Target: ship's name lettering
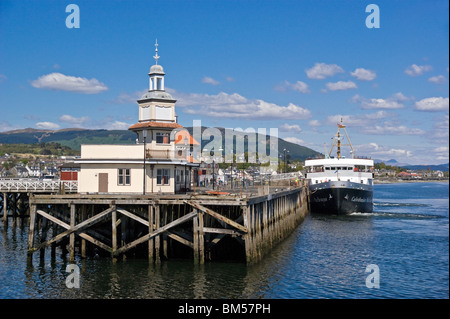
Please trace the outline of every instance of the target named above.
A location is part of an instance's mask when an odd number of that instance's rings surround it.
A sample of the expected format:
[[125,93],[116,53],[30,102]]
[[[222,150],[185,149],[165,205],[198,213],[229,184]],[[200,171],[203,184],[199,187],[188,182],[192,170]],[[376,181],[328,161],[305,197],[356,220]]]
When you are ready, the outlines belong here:
[[329,199],[325,198],[314,198],[314,201],[317,202],[325,202]]
[[368,198],[364,198],[358,197],[353,196],[351,200],[351,201],[356,202],[369,202],[369,199]]

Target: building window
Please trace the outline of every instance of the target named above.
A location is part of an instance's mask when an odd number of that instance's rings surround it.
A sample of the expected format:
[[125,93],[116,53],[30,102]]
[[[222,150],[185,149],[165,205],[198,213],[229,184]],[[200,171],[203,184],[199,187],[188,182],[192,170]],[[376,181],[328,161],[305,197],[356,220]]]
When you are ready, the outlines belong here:
[[157,132],[156,135],[156,143],[159,144],[170,144],[169,139],[169,133],[165,133]]
[[131,184],[130,173],[130,169],[120,168],[118,170],[118,185],[122,185],[122,186]]
[[155,89],[160,90],[162,90],[162,83],[161,85],[162,79],[160,78],[156,78],[157,80],[157,88]]
[[169,185],[170,173],[170,169],[157,169],[157,185]]

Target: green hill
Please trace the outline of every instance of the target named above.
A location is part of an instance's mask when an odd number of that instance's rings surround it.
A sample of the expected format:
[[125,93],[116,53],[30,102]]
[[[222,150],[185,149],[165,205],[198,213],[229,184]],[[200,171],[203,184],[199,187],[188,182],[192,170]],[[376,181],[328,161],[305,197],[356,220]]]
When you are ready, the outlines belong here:
[[[95,130],[79,129],[65,129],[53,131],[51,130],[43,130],[29,128],[5,132],[0,132],[0,143],[11,144],[37,144],[54,142],[70,148],[79,152],[82,144],[134,144],[136,140],[136,134],[128,130],[111,130],[99,129]],[[282,154],[284,149],[289,150],[289,156],[291,160],[304,160],[309,157],[313,157],[320,154],[312,149],[282,140],[278,138],[278,154]],[[225,137],[225,128],[218,128],[222,134],[223,140]],[[202,148],[209,142],[202,140]],[[269,144],[267,143],[266,154],[269,154]],[[192,127],[185,128],[192,134]],[[236,135],[240,137],[242,133],[237,132]],[[245,142],[245,152],[247,152],[247,145]],[[202,127],[202,132],[207,128]],[[269,141],[267,135],[265,140]],[[258,139],[263,138],[258,136]],[[244,137],[245,141],[248,138]]]
[[4,132],[0,132],[0,143],[13,144],[34,144],[54,142],[71,148],[80,151],[82,144],[135,144],[136,134],[127,130],[107,130],[101,129],[97,130],[75,129],[66,129],[54,131],[48,130],[41,130],[29,128],[27,129]]

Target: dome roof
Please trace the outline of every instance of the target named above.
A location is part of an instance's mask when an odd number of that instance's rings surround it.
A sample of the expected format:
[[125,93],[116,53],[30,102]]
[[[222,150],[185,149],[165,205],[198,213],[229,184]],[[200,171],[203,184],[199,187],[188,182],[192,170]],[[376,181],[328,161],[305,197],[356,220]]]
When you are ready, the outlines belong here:
[[156,65],[151,66],[149,74],[160,74],[164,75],[165,74],[162,66],[160,65],[154,64]]
[[150,99],[158,99],[173,100],[173,97],[168,93],[164,91],[149,91],[142,95],[141,100]]

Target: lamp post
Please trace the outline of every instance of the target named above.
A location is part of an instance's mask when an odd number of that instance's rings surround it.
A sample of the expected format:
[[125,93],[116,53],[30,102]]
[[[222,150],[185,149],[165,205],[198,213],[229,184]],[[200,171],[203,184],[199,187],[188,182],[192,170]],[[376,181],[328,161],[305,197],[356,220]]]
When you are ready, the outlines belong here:
[[145,195],[146,191],[146,144],[147,130],[143,130],[143,134],[144,150],[143,168],[143,195]]
[[232,155],[231,170],[231,189],[233,189],[233,167],[234,157],[234,153],[232,150]]
[[[213,190],[215,190],[215,156],[213,155],[211,155],[211,153],[213,153],[213,150],[209,150],[210,151],[210,157],[211,156],[212,156],[213,160]],[[221,152],[223,151],[223,148],[221,147],[217,150]],[[209,149],[204,148],[203,151],[209,151],[207,150]]]
[[286,175],[286,153],[289,153],[289,150],[284,149],[283,151],[284,153],[284,172]]

